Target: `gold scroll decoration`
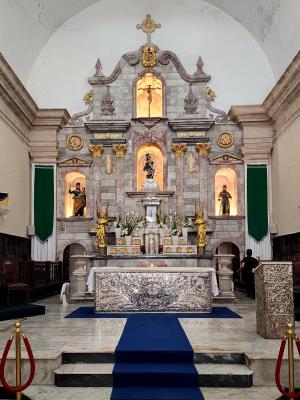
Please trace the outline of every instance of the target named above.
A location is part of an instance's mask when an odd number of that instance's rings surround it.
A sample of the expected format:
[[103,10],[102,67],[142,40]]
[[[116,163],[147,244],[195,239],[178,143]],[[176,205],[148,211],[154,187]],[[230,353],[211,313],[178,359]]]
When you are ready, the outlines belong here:
[[93,157],[93,159],[99,159],[101,158],[104,151],[104,146],[101,144],[97,145],[91,144],[89,146],[89,150],[91,153]]
[[209,152],[210,151],[212,146],[211,143],[197,143],[195,147],[196,147],[196,151],[198,152],[199,156],[203,157],[207,157]]
[[77,151],[81,149],[83,147],[84,143],[83,139],[78,135],[76,135],[74,134],[67,137],[66,143],[68,148],[73,151]]
[[176,156],[177,157],[183,157],[187,149],[187,145],[182,143],[180,144],[172,144],[172,149]]
[[220,133],[217,140],[217,143],[219,147],[226,148],[231,147],[234,143],[234,137],[230,132],[226,131],[221,133]]
[[125,144],[114,144],[112,147],[113,151],[115,154],[116,158],[124,158],[127,151],[127,145]]

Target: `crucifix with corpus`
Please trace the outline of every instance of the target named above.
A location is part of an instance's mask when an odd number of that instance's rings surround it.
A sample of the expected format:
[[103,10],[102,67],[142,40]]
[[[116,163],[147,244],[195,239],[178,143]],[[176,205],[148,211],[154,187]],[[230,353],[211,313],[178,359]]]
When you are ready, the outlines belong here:
[[137,90],[141,90],[145,93],[147,93],[148,111],[148,118],[152,117],[151,116],[151,106],[153,99],[152,92],[158,89],[161,89],[161,87],[157,86],[158,87],[153,87],[153,86],[149,84],[144,88],[140,88]]

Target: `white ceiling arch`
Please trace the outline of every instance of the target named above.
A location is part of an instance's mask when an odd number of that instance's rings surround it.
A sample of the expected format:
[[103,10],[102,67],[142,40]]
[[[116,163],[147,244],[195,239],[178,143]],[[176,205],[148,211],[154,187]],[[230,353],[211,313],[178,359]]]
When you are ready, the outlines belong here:
[[[218,19],[221,11],[230,17],[248,31],[262,51],[261,57],[265,56],[265,64],[269,63],[271,71],[262,92],[267,92],[271,82],[278,79],[299,49],[300,25],[300,0],[204,0],[164,0],[159,2],[151,0],[8,0],[2,0],[0,18],[0,50],[23,82],[38,102],[45,106],[54,106],[52,97],[48,98],[43,91],[39,94],[34,82],[38,68],[42,74],[47,72],[46,63],[47,47],[53,45],[53,36],[62,37],[64,30],[68,30],[74,21],[79,18],[86,18],[79,26],[84,37],[93,9],[98,13],[99,35],[103,35],[102,25],[106,25],[108,17],[114,30],[122,29],[124,25],[129,24],[135,29],[135,24],[144,16],[145,12],[151,12],[155,19],[165,18],[160,32],[154,37],[168,44],[168,49],[173,50],[182,35],[188,36],[184,30],[190,29],[190,36],[199,34],[196,25],[208,23],[207,32],[216,19]],[[117,61],[113,49],[119,50],[118,43],[124,40],[120,32],[111,38],[109,45],[111,49],[107,54],[108,58],[103,60],[104,67],[111,68],[110,60]],[[92,57],[88,44],[80,49],[76,48],[76,43],[70,43],[70,51],[78,52],[78,57]],[[136,43],[142,44],[144,40],[139,32],[129,34],[136,36],[128,40],[128,45]],[[195,49],[195,41],[191,40],[191,47],[184,53],[202,54],[201,47]],[[239,38],[229,37],[228,50],[240,45]],[[216,51],[222,50],[218,47],[222,42],[222,31],[214,36]],[[206,5],[210,12],[209,18],[204,21],[202,17]],[[171,40],[167,41],[165,37],[168,27],[172,35],[173,47]],[[123,50],[119,52],[118,56],[128,50],[135,50],[136,48],[126,48],[126,42]],[[72,104],[67,101],[66,107],[77,108],[79,103]],[[83,78],[89,71],[83,69],[78,79]],[[209,55],[203,62],[211,66]],[[101,57],[103,50],[99,45],[98,55]],[[268,72],[266,64],[261,79]],[[224,106],[228,105],[233,98],[225,101]],[[189,59],[186,67],[191,67]],[[217,89],[224,90],[221,84]],[[257,63],[257,53],[256,60],[247,61]],[[135,16],[134,25],[131,16]],[[179,27],[176,33],[175,24]],[[81,84],[80,91],[85,87]],[[91,40],[88,34],[86,40]],[[160,41],[156,40],[157,44],[161,45]],[[130,3],[130,10],[126,9]],[[49,57],[49,64],[53,61]],[[257,68],[261,67],[258,62]],[[75,57],[71,56],[73,62]]]

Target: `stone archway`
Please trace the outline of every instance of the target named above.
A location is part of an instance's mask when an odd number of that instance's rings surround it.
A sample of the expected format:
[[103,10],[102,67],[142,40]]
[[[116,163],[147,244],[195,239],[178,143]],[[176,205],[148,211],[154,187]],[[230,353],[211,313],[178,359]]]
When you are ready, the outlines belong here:
[[72,274],[74,270],[75,267],[74,262],[71,256],[73,255],[86,254],[87,254],[87,250],[83,244],[77,242],[73,242],[66,245],[62,253],[63,269],[64,276],[64,280],[68,280],[71,281],[72,279]]

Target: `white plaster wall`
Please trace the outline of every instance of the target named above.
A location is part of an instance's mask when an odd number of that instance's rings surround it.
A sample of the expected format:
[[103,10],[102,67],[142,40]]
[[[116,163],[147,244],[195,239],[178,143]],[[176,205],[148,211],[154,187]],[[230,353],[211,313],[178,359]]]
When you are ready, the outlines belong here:
[[23,237],[27,237],[27,226],[30,222],[30,164],[29,160],[28,147],[12,130],[4,121],[0,119],[0,191],[9,193],[10,203],[9,205],[10,211],[6,219],[0,218],[0,232],[12,235]]
[[179,1],[169,0],[138,0],[104,0],[80,12],[61,26],[50,38],[39,54],[31,70],[27,84],[27,88],[40,107],[66,107],[72,114],[85,108],[82,98],[88,87],[87,78],[93,74],[96,60],[100,57],[105,75],[109,75],[123,53],[138,49],[145,41],[145,34],[136,30],[136,26],[149,12],[163,27],[153,35],[153,40],[160,48],[174,51],[179,57],[189,73],[195,72],[195,65],[199,54],[203,59],[206,72],[212,75],[211,85],[219,95],[214,106],[228,110],[231,104],[242,104],[261,103],[274,84],[274,76],[269,63],[261,48],[245,28],[221,10],[200,0]]
[[273,219],[277,226],[279,236],[299,232],[300,228],[300,199],[299,195],[300,191],[300,164],[299,159],[300,137],[299,133],[300,129],[300,115],[285,129],[281,132],[274,144],[272,155],[272,175]]

